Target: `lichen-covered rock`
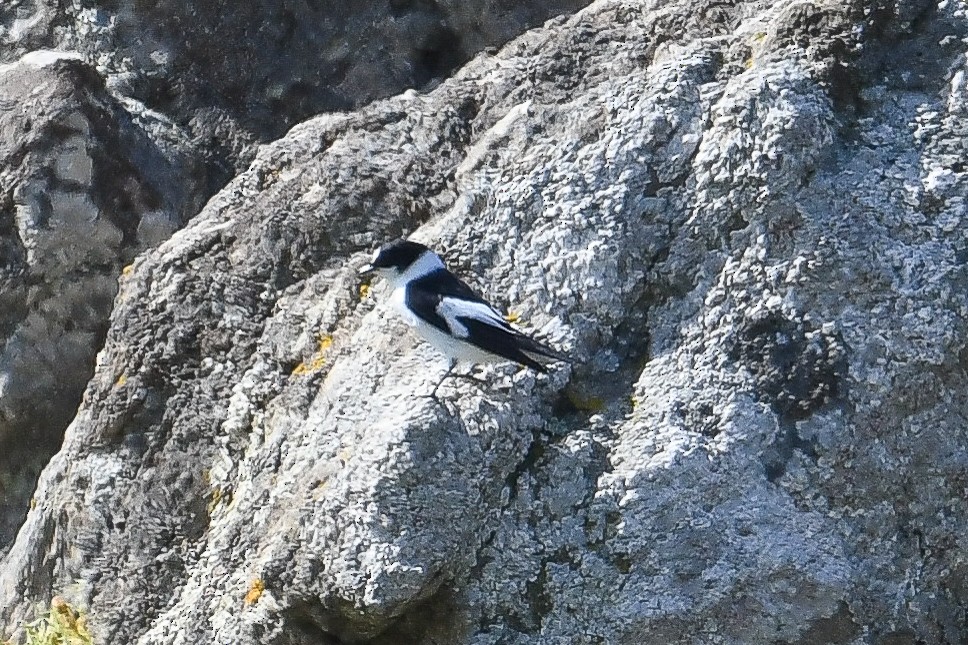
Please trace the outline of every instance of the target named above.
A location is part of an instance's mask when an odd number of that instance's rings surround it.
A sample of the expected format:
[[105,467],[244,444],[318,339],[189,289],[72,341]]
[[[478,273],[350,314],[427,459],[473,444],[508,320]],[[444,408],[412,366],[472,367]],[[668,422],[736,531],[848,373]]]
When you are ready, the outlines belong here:
[[[0,361],[0,550],[7,544],[21,521],[38,472],[58,445],[94,366],[93,359],[103,337],[119,271],[139,251],[162,242],[255,155],[256,141],[277,138],[300,119],[321,111],[355,106],[410,86],[431,84],[482,48],[501,43],[551,15],[579,7],[583,0],[526,3],[497,0],[469,3],[355,2],[335,10],[294,2],[240,2],[228,11],[222,2],[186,2],[6,0],[0,4],[0,66],[5,71],[0,96],[5,172],[0,189],[0,340],[11,338]],[[90,125],[71,111],[90,98],[95,121]],[[16,213],[18,200],[34,200],[30,214]],[[2,450],[4,437],[15,436],[19,449]],[[46,208],[55,210],[53,225],[46,227]],[[35,450],[27,437],[36,437],[43,449]],[[29,312],[32,322],[13,329]],[[33,241],[35,227],[44,241]],[[32,150],[34,144],[54,150]]]
[[0,9],[0,63],[39,48],[77,50],[107,78],[113,90],[171,118],[171,129],[185,133],[208,162],[211,184],[218,189],[252,158],[252,142],[276,139],[301,120],[321,112],[352,108],[406,89],[437,82],[481,50],[498,45],[553,16],[578,9],[589,0],[441,0],[344,1],[337,5],[299,0],[249,0],[232,4],[193,0],[77,0],[68,3],[45,0],[5,0]]
[[108,94],[95,71],[72,56],[53,52],[33,52],[14,64],[0,67],[0,343],[0,546],[9,543],[23,519],[39,471],[61,444],[63,430],[73,417],[103,341],[120,271],[141,250],[158,245],[201,206],[192,173],[196,165],[167,150],[159,149]]
[[[89,608],[93,628],[104,643],[218,643],[958,643],[967,639],[968,440],[965,132],[966,16],[964,4],[898,4],[894,11],[835,3],[601,2],[475,60],[428,95],[410,92],[353,113],[313,118],[268,147],[182,231],[137,261],[122,283],[104,350],[63,449],[43,473],[34,510],[0,569],[0,620],[22,623],[32,603],[58,592]],[[433,246],[524,326],[576,358],[543,376],[505,366],[484,368],[485,385],[453,379],[429,396],[447,364],[386,313],[379,285],[369,297],[354,272],[377,243],[407,232]]]

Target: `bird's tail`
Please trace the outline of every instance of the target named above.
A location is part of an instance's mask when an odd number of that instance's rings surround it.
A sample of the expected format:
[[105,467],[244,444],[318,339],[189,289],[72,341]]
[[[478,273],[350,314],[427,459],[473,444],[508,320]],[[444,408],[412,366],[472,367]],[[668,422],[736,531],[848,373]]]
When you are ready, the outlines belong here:
[[528,336],[521,334],[518,338],[518,346],[521,351],[527,354],[553,360],[562,361],[570,363],[574,362],[570,357]]

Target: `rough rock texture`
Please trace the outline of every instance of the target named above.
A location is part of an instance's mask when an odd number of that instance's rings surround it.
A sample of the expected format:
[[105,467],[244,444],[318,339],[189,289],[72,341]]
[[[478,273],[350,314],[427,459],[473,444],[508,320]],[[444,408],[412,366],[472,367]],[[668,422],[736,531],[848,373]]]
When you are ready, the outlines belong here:
[[74,415],[104,339],[121,269],[140,251],[158,245],[201,207],[193,175],[197,165],[173,151],[159,148],[105,90],[102,79],[84,62],[38,51],[13,64],[0,66],[0,405],[0,546],[8,544],[22,521],[39,472],[61,444],[64,429]]
[[[54,592],[86,606],[99,640],[108,643],[628,643],[960,643],[968,639],[968,463],[966,166],[966,7],[960,2],[873,5],[812,2],[636,2],[609,0],[524,35],[495,55],[481,55],[430,94],[407,93],[356,112],[311,119],[268,147],[184,229],[138,261],[122,282],[104,350],[63,449],[45,469],[29,519],[0,568],[0,620],[16,626]],[[577,359],[541,377],[506,366],[485,368],[486,386],[455,380],[428,396],[445,364],[386,313],[380,286],[368,298],[354,272],[376,243],[408,231],[437,248],[528,328]]]
[[290,2],[103,1],[3,0],[0,4],[0,216],[0,341],[9,343],[0,356],[0,552],[23,519],[38,471],[60,444],[63,431],[73,415],[103,339],[120,269],[140,251],[162,242],[255,155],[256,142],[276,138],[300,120],[318,112],[357,105],[414,86],[428,86],[481,49],[504,42],[552,14],[576,9],[588,0],[447,2],[362,1],[345,4]]
[[170,117],[209,163],[210,183],[218,189],[251,159],[254,149],[250,142],[276,139],[301,120],[320,112],[356,107],[375,99],[440,80],[483,48],[498,45],[553,16],[584,6],[589,0],[354,0],[337,3],[299,0],[267,0],[236,2],[204,0],[5,0],[0,9],[0,62],[38,48],[78,50],[104,74],[114,90]]

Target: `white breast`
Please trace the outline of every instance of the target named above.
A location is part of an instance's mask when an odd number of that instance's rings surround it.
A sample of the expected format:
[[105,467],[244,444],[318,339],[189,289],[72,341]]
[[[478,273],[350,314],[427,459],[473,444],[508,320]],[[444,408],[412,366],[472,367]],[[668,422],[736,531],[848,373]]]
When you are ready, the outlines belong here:
[[398,286],[392,290],[389,300],[390,305],[393,309],[408,325],[415,326],[423,322],[415,315],[414,315],[406,305],[406,290],[405,286]]

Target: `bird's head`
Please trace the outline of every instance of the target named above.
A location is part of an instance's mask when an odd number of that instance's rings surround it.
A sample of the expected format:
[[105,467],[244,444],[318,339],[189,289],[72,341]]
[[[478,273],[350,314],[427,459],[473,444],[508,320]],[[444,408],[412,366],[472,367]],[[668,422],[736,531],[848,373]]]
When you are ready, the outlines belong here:
[[435,253],[422,244],[407,240],[396,240],[385,245],[376,251],[371,261],[360,269],[360,274],[374,273],[394,284],[417,277],[444,267],[443,262]]

